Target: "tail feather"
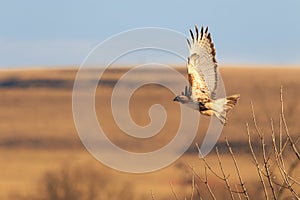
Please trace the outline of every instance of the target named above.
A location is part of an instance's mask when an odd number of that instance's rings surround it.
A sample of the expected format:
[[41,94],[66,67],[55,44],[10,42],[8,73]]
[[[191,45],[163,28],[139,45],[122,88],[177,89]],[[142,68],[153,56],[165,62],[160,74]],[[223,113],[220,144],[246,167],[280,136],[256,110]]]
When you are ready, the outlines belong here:
[[227,119],[226,116],[227,113],[234,107],[238,100],[239,100],[240,96],[239,94],[234,94],[236,95],[232,95],[225,98],[217,99],[213,102],[212,107],[211,109],[214,111],[214,115],[220,120],[222,124],[225,124]]

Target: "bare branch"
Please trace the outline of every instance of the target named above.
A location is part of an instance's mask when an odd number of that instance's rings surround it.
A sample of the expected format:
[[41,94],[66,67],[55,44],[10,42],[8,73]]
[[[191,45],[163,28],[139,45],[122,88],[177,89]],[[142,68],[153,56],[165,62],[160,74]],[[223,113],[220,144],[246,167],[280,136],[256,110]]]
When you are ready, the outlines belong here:
[[248,144],[250,148],[251,153],[254,160],[255,164],[259,177],[261,183],[263,187],[264,195],[266,200],[270,199],[269,198],[266,186],[264,181],[263,178],[260,166],[258,162],[257,158],[253,149],[252,143],[251,140],[250,132],[248,123],[246,124],[248,139]]
[[205,156],[203,156],[199,147],[197,143],[196,142],[196,146],[200,155],[201,155],[201,160],[203,160],[203,161],[209,170],[217,177],[222,180],[224,179],[216,173],[208,163],[206,159],[205,160]]
[[197,186],[195,187],[199,198],[199,200],[202,200],[201,194],[199,188],[198,184],[194,184]]
[[207,168],[206,164],[205,167],[205,181],[204,182],[212,198],[212,199],[216,200],[216,198],[214,194],[211,189],[210,185],[208,183]]
[[281,86],[280,90],[280,94],[281,110],[281,115],[284,127],[285,132],[288,138],[289,138],[290,144],[294,152],[298,159],[299,161],[300,159],[300,154],[291,137],[289,133],[288,127],[285,119],[284,109],[283,92],[283,86]]
[[[237,193],[239,198],[239,200],[242,200],[240,193]],[[235,187],[238,192],[238,190],[237,185],[235,183]]]
[[[204,179],[203,181],[199,174],[195,172],[194,168],[192,166],[188,165],[191,169],[192,170],[194,175],[202,182],[204,183],[206,182]],[[196,187],[199,198],[202,199],[201,195],[200,194],[199,187]]]
[[175,192],[174,191],[172,183],[170,183],[170,185],[172,193],[173,194],[175,199],[178,200],[179,200]]
[[228,175],[226,178],[225,172],[223,168],[223,167],[219,153],[217,146],[216,149],[216,153],[218,158],[219,164],[223,177],[222,181],[223,179],[225,183],[228,190],[230,194],[231,199],[234,200],[234,198],[231,187],[230,186],[228,179]]
[[233,152],[231,147],[227,139],[226,138],[226,143],[229,151],[232,158],[237,172],[241,187],[242,187],[243,191],[243,193],[246,199],[248,200],[250,199],[245,186],[243,179],[242,179],[240,171],[237,163]]
[[276,200],[277,199],[274,187],[272,181],[272,173],[269,167],[269,165],[268,161],[269,161],[266,156],[265,142],[264,138],[264,134],[259,131],[256,121],[256,118],[254,108],[252,103],[251,102],[252,111],[253,123],[254,121],[255,128],[260,137],[260,142],[263,158],[263,164],[266,174],[267,179],[272,192],[272,198]]
[[279,152],[281,153],[283,150],[283,145],[282,147],[283,142],[282,144],[283,140],[282,135],[283,135],[282,120],[282,118],[280,114],[279,121]]
[[189,199],[193,200],[195,188],[195,174],[193,169],[192,171],[192,185],[191,198]]
[[281,184],[276,184],[280,186],[280,188],[278,192],[278,196],[282,195],[283,188],[286,189],[288,189],[295,198],[299,199],[299,196],[292,186],[291,179],[295,184],[295,180],[287,173],[282,154],[279,154],[276,144],[276,140],[275,135],[273,128],[273,122],[271,118],[271,120],[272,136],[273,146],[275,154],[275,160],[280,173],[283,180],[283,183]]
[[262,134],[259,129],[257,123],[255,115],[253,103],[251,102],[252,117],[252,119],[254,123],[255,129],[261,139],[262,135]]

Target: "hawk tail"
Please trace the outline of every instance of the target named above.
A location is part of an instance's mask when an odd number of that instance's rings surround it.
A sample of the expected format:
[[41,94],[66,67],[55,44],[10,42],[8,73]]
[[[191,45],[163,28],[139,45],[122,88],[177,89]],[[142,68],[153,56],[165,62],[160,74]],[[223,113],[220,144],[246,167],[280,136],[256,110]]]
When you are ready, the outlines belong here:
[[228,96],[229,97],[217,99],[213,102],[211,110],[212,109],[213,111],[215,116],[220,120],[222,124],[225,124],[227,119],[226,116],[226,115],[235,105],[240,97],[239,93],[234,95]]

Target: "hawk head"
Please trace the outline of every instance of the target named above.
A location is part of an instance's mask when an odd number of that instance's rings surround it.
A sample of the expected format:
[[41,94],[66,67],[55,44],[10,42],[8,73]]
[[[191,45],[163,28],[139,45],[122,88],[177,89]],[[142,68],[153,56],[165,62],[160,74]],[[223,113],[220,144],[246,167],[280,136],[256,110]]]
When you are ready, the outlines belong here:
[[188,103],[189,99],[187,96],[183,95],[180,95],[176,96],[173,100],[173,101],[177,101],[183,104]]

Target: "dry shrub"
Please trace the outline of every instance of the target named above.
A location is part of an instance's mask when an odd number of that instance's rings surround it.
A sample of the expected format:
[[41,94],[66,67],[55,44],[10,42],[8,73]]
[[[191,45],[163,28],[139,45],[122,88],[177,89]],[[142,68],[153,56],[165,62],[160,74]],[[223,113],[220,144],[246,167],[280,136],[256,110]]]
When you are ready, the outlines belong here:
[[102,168],[94,168],[89,165],[84,165],[74,166],[66,165],[55,171],[49,171],[44,174],[38,187],[38,191],[36,194],[24,199],[51,200],[104,200],[108,199],[113,200],[120,200],[118,199],[130,200],[135,199],[132,185],[125,181],[119,181],[117,176]]
[[[226,138],[226,148],[232,160],[232,166],[224,165],[221,156],[217,147],[216,151],[218,166],[212,165],[206,158],[201,156],[201,153],[198,147],[200,157],[203,162],[204,175],[200,175],[195,171],[194,167],[190,166],[192,170],[192,179],[189,179],[191,187],[191,193],[184,198],[192,200],[197,199],[229,199],[233,200],[238,199],[300,199],[300,179],[299,172],[300,161],[299,146],[298,142],[300,137],[296,138],[292,138],[288,128],[284,112],[283,90],[281,86],[280,95],[280,109],[278,129],[276,129],[273,120],[270,118],[270,127],[268,134],[261,130],[257,122],[255,112],[251,102],[252,116],[252,122],[253,130],[250,130],[248,123],[246,125],[246,131],[248,138],[248,145],[249,151],[244,155],[237,154],[231,146],[229,141]],[[246,171],[250,168],[255,169],[256,173],[256,181],[249,181],[242,176],[242,171]],[[243,169],[239,166],[238,158],[245,155],[254,165],[250,165],[248,169]],[[171,187],[174,199],[178,200],[178,197]],[[228,174],[232,169],[234,169],[234,174]],[[257,137],[258,140],[252,139]],[[254,149],[254,146],[259,147]]]

